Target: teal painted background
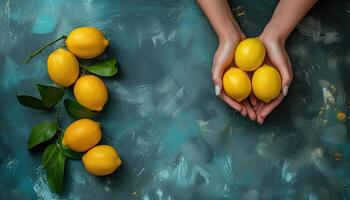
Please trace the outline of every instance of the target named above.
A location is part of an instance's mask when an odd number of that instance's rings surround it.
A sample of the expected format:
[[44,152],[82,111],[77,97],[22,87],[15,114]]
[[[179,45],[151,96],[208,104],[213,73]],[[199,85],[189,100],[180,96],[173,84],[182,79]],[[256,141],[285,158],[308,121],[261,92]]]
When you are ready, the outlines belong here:
[[[148,1],[144,0],[130,1],[85,0],[81,1],[55,0],[1,0],[0,5],[0,68],[0,199],[141,199],[145,200],[210,199],[350,199],[350,144],[348,136],[349,118],[344,123],[336,119],[336,112],[341,111],[349,114],[349,87],[350,57],[349,40],[350,1],[322,0],[305,18],[289,38],[287,48],[292,61],[295,78],[288,96],[277,110],[260,126],[244,118],[215,97],[211,80],[211,61],[217,45],[217,39],[205,17],[194,1],[180,0]],[[50,192],[41,163],[41,153],[26,151],[26,143],[30,128],[41,120],[53,116],[20,106],[15,99],[15,93],[35,94],[34,83],[50,83],[46,69],[46,60],[49,53],[60,45],[53,46],[26,65],[22,64],[26,57],[35,49],[48,41],[68,33],[75,27],[86,25],[95,26],[101,29],[110,41],[106,54],[118,58],[120,72],[115,78],[105,79],[111,96],[104,113],[98,118],[103,128],[103,142],[112,145],[118,149],[123,161],[122,167],[113,175],[105,177],[95,177],[86,172],[81,162],[71,160],[67,162],[63,195],[57,195]],[[232,9],[247,36],[258,36],[272,13],[277,1],[231,0]],[[74,121],[62,111],[65,126]]]

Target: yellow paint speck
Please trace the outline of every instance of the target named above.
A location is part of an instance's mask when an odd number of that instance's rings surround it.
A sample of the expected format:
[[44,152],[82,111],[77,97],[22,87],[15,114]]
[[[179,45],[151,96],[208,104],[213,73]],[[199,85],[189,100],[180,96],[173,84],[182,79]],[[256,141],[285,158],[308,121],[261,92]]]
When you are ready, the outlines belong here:
[[343,156],[340,152],[335,152],[334,156],[336,161],[342,160]]
[[239,6],[233,9],[234,13],[237,17],[244,16],[245,15],[245,11],[244,11],[242,6]]
[[337,119],[340,121],[344,122],[346,119],[346,114],[342,112],[338,112],[337,115]]

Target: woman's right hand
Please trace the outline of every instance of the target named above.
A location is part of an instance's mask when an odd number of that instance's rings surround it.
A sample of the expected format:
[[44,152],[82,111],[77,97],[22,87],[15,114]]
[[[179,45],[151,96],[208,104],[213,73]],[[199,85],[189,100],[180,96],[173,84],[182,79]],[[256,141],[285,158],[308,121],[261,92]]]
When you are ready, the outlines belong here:
[[213,61],[212,74],[212,79],[215,85],[215,94],[218,96],[231,107],[239,112],[244,116],[248,115],[251,120],[256,121],[256,114],[253,108],[258,102],[255,96],[253,95],[250,96],[250,103],[247,99],[241,102],[238,102],[227,96],[223,89],[222,84],[222,78],[224,73],[228,67],[232,64],[234,65],[234,58],[235,50],[240,41],[246,38],[243,33],[240,31],[223,37],[219,37],[219,46],[215,53]]

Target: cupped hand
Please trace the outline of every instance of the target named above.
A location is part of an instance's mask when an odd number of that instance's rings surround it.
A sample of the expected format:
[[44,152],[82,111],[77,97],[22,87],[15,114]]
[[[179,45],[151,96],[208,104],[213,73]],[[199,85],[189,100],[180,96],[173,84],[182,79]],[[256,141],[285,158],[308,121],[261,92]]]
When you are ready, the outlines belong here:
[[[243,33],[238,33],[228,37],[224,38],[220,40],[219,46],[214,56],[213,62],[212,73],[212,79],[215,85],[215,94],[218,96],[231,107],[239,112],[244,116],[248,115],[251,120],[256,120],[256,114],[253,108],[250,103],[247,99],[241,102],[238,102],[227,96],[227,95],[223,90],[222,84],[222,80],[223,74],[234,61],[235,50],[240,41],[246,38]],[[257,100],[252,94],[250,97],[251,102],[257,105]]]
[[267,57],[267,62],[273,66],[277,68],[281,76],[282,82],[282,87],[281,94],[277,98],[272,101],[268,103],[260,102],[254,107],[257,117],[257,122],[262,125],[264,121],[269,114],[282,102],[283,98],[287,95],[289,87],[293,79],[293,74],[290,60],[285,48],[284,40],[281,40],[276,37],[273,37],[268,35],[262,34],[259,38],[264,44],[266,49]]

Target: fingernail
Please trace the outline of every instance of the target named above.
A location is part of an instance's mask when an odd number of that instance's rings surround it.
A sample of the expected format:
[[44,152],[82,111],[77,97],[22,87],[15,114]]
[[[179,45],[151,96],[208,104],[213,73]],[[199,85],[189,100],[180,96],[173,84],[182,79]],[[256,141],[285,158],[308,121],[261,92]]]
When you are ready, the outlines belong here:
[[220,92],[220,87],[217,85],[215,85],[215,95],[218,96],[219,96],[219,95],[221,91]]
[[288,94],[289,86],[285,86],[283,89],[283,95],[286,96]]
[[254,117],[250,118],[251,121],[255,121],[256,119],[256,117]]

